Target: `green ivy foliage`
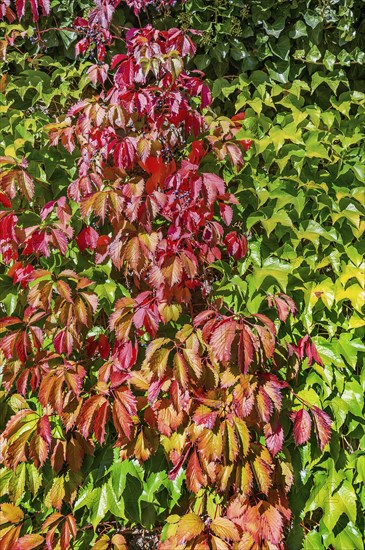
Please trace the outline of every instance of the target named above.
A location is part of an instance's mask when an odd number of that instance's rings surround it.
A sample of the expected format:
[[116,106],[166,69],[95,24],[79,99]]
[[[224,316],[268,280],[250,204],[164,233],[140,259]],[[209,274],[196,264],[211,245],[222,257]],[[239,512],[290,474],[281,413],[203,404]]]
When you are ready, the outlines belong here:
[[290,449],[296,472],[295,488],[290,497],[296,517],[287,542],[290,549],[363,548],[365,499],[364,472],[365,457],[364,402],[365,377],[364,358],[364,273],[365,93],[365,24],[361,15],[363,3],[359,1],[275,1],[271,0],[202,2],[190,0],[179,16],[182,25],[201,29],[200,54],[196,58],[196,67],[209,75],[216,103],[225,115],[243,109],[247,114],[240,137],[254,140],[244,172],[230,181],[240,192],[241,215],[238,221],[250,236],[250,256],[242,262],[240,270],[231,273],[228,265],[216,265],[223,276],[216,289],[235,310],[245,307],[252,311],[264,300],[268,292],[284,291],[293,296],[301,314],[292,327],[293,334],[305,328],[312,336],[325,364],[298,373],[299,394],[331,412],[335,421],[335,433],[328,453],[321,458],[311,443],[299,450]]

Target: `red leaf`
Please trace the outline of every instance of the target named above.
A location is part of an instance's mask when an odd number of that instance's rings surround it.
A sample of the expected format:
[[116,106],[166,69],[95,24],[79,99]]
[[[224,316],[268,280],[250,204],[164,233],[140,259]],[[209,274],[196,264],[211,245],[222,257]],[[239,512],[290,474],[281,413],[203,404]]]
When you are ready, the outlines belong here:
[[241,328],[241,330],[238,348],[238,360],[241,372],[244,374],[247,374],[249,368],[254,358],[254,347],[252,339],[252,334],[251,329],[243,325]]
[[245,236],[240,236],[235,232],[231,232],[227,234],[224,240],[225,245],[227,248],[228,255],[233,257],[236,261],[242,258],[247,255],[247,240]]
[[193,492],[197,494],[201,487],[206,485],[206,480],[200,465],[197,453],[194,449],[188,462],[186,473],[186,477],[188,490]]
[[16,0],[16,10],[18,18],[20,19],[24,16],[25,8],[25,0]]
[[292,412],[290,416],[294,424],[294,440],[296,445],[300,445],[305,443],[309,440],[311,432],[311,428],[312,422],[309,413],[304,409],[300,409],[302,410]]
[[0,193],[0,204],[1,204],[7,208],[11,208],[12,206],[11,202],[8,198],[7,196],[2,193]]
[[331,426],[332,422],[330,417],[323,411],[317,407],[313,406],[310,410],[313,416],[316,433],[318,444],[322,452],[324,448],[329,442],[331,434]]
[[228,205],[224,204],[220,204],[220,211],[222,218],[228,227],[231,223],[233,218],[233,212],[232,208]]
[[51,433],[51,427],[50,425],[49,418],[46,414],[46,416],[41,417],[39,421],[38,422],[37,429],[37,433],[46,441],[48,445],[50,445],[52,440]]
[[88,248],[94,250],[98,244],[99,235],[96,230],[89,226],[82,229],[76,238],[77,244],[81,252]]

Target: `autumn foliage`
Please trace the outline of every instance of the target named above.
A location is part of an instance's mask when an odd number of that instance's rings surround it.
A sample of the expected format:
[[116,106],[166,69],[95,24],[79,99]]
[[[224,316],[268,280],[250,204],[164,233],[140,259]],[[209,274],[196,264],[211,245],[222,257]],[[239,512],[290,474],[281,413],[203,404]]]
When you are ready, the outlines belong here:
[[[162,448],[169,464],[170,481],[185,469],[189,503],[184,515],[174,515],[159,548],[229,549],[284,548],[285,532],[291,518],[287,495],[295,478],[284,440],[292,434],[283,418],[290,418],[296,445],[307,443],[314,428],[321,450],[329,441],[330,419],[322,410],[298,398],[291,387],[301,360],[322,363],[314,345],[306,335],[298,342],[278,342],[278,326],[297,312],[294,301],[286,294],[269,295],[267,311],[244,315],[226,308],[222,299],[211,296],[216,273],[209,266],[218,259],[236,263],[246,256],[249,244],[234,220],[237,198],[224,179],[224,172],[240,172],[250,141],[235,139],[245,113],[229,119],[214,115],[210,91],[201,72],[186,70],[186,61],[195,54],[194,35],[175,28],[163,31],[148,27],[128,29],[119,53],[111,58],[107,50],[114,39],[110,27],[117,1],[98,0],[87,18],[78,17],[73,25],[79,36],[75,54],[81,57],[92,51],[96,57],[87,74],[97,91],[71,106],[65,114],[46,128],[50,145],[77,154],[77,172],[66,193],[47,203],[42,198],[41,182],[30,176],[25,158],[0,157],[0,254],[8,276],[21,296],[15,313],[1,318],[0,348],[3,356],[3,387],[16,398],[18,411],[11,416],[1,437],[1,458],[6,468],[15,470],[20,463],[32,462],[38,470],[50,463],[55,480],[45,502],[51,512],[39,532],[26,533],[23,528],[23,510],[10,502],[1,505],[0,544],[3,549],[35,548],[39,546],[69,548],[78,536],[78,524],[71,509],[83,481],[82,468],[98,447],[111,444],[119,449],[121,460],[136,459],[141,465]],[[109,317],[95,289],[91,268],[86,275],[71,252],[75,247],[93,266],[105,266],[109,280],[123,284],[124,293],[115,297]],[[0,3],[0,14],[10,20],[30,9],[35,20],[49,13],[49,2],[16,2],[15,12],[8,1]],[[115,533],[102,547],[126,548],[123,535]],[[207,504],[211,493],[223,496],[213,515]],[[46,269],[42,260],[53,254],[62,259],[53,269]],[[37,224],[21,216],[25,202],[30,204]],[[147,2],[126,2],[138,13]],[[198,496],[201,503],[199,512],[191,507]]]

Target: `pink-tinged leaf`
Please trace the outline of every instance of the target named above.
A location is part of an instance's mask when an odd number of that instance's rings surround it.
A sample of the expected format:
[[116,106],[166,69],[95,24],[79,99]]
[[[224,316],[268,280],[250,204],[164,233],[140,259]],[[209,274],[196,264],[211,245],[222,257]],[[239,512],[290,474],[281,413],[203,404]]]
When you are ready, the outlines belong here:
[[243,325],[241,330],[238,348],[238,361],[240,369],[243,374],[247,374],[249,368],[254,358],[254,347],[252,339],[252,332],[250,328]]
[[324,366],[324,364],[320,357],[317,349],[314,343],[312,341],[311,346],[311,354],[314,361],[318,364],[322,366]]
[[309,413],[304,409],[300,409],[302,410],[292,412],[290,417],[294,424],[294,440],[296,445],[300,445],[305,443],[309,440],[311,432],[312,422]]
[[153,403],[157,398],[160,392],[163,385],[167,379],[167,377],[162,377],[162,378],[151,383],[148,389],[148,400],[151,405],[153,404]]
[[119,54],[114,56],[113,57],[111,63],[111,69],[113,69],[124,60],[128,59],[128,56],[125,54]]
[[68,243],[67,236],[61,230],[52,228],[51,231],[52,238],[52,242],[60,251],[62,255],[65,255],[67,250]]
[[193,416],[193,420],[199,425],[202,425],[211,430],[212,430],[218,417],[219,413],[218,411],[213,411],[208,407],[204,405],[200,405],[195,412]]
[[57,334],[54,339],[53,344],[54,342],[54,347],[57,353],[61,354],[63,353],[67,355],[67,356],[71,355],[73,347],[73,338],[68,330],[64,329]]
[[233,212],[232,208],[228,205],[224,204],[220,204],[220,213],[224,222],[228,227],[231,223],[233,218]]
[[50,0],[39,0],[39,5],[40,5],[42,9],[42,13],[44,16],[49,15],[50,11]]
[[275,304],[278,314],[279,319],[285,323],[289,315],[290,309],[290,308],[286,301],[279,297],[275,297],[269,302],[271,306],[272,305]]
[[253,316],[260,320],[269,330],[274,337],[276,334],[276,328],[274,322],[265,315],[261,314],[254,314]]
[[45,416],[41,417],[37,425],[37,433],[45,440],[48,445],[50,445],[52,440],[51,433],[51,428],[49,420],[49,418],[46,414]]
[[233,341],[236,335],[237,323],[229,319],[227,319],[219,323],[217,327],[213,331],[211,336],[209,342],[218,361],[226,362],[230,360]]
[[104,84],[105,80],[107,79],[109,66],[106,64],[98,65],[100,64],[93,64],[87,71],[87,73],[92,83],[95,85],[99,82],[99,83]]
[[38,534],[26,534],[18,539],[15,544],[16,545],[11,547],[15,550],[32,550],[37,548],[44,544],[44,537]]
[[225,185],[224,180],[217,175],[212,173],[203,173],[202,178],[203,184],[206,190],[206,194],[208,202],[208,204],[212,204],[216,200],[219,195],[224,195],[225,191]]
[[281,293],[277,296],[269,296],[268,301],[270,306],[276,306],[278,313],[279,319],[285,323],[290,312],[295,318],[297,311],[296,304],[292,298],[285,294]]
[[275,349],[275,337],[269,329],[260,325],[255,325],[255,328],[259,336],[262,347],[264,352],[267,359],[269,359],[273,356]]
[[264,433],[266,441],[266,444],[273,457],[274,456],[281,451],[283,444],[284,437],[284,433],[281,425],[279,421],[278,415],[275,415],[268,424],[264,425]]
[[238,170],[239,170],[244,166],[244,162],[242,152],[239,146],[233,143],[227,143],[226,146],[227,151],[233,166]]
[[331,427],[332,423],[331,419],[328,414],[323,411],[317,407],[313,406],[310,410],[313,416],[316,434],[319,447],[323,451],[325,446],[329,443],[331,435]]
[[260,523],[260,533],[263,539],[274,545],[278,547],[283,536],[283,520],[280,512],[269,503],[262,501],[259,505],[259,509],[261,514]]
[[248,248],[247,241],[246,237],[242,235],[239,235],[235,232],[231,232],[225,236],[224,243],[226,247],[228,255],[233,257],[236,261],[246,256]]
[[213,310],[205,310],[198,314],[194,319],[194,327],[198,327],[205,323],[208,320],[216,316],[216,312]]

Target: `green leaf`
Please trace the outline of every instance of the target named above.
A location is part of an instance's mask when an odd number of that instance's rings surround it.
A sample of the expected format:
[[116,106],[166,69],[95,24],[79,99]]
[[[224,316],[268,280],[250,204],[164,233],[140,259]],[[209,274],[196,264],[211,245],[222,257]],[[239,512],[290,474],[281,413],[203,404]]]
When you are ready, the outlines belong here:
[[27,465],[24,463],[20,463],[17,467],[15,474],[10,481],[9,492],[15,501],[19,500],[23,495],[25,490],[26,468]]
[[34,496],[37,494],[42,484],[42,475],[32,463],[27,463],[27,484],[29,488],[33,495]]
[[276,258],[271,257],[266,260],[261,268],[257,267],[254,268],[252,276],[250,278],[252,282],[250,283],[255,289],[259,289],[267,278],[271,279],[270,283],[277,283],[281,288],[285,292],[288,282],[289,273],[291,272],[292,268],[290,264],[283,262]]
[[319,549],[323,548],[322,542],[322,538],[318,531],[310,531],[305,537],[303,543],[303,550],[319,550]]
[[324,513],[323,517],[323,521],[328,530],[331,532],[334,528],[338,520],[343,513],[347,515],[348,519],[355,523],[356,519],[356,494],[350,482],[346,480],[341,484],[339,488],[334,491],[323,505],[323,509]]
[[359,383],[354,379],[346,383],[345,389],[341,396],[341,398],[347,405],[350,412],[355,415],[361,418],[363,417],[364,401],[364,394],[363,389]]
[[334,548],[344,549],[359,550],[364,550],[364,544],[363,537],[358,527],[352,522],[348,522],[346,526],[336,537],[333,544]]
[[105,516],[108,511],[108,498],[107,487],[108,486],[104,485],[100,488],[94,489],[93,494],[93,502],[90,511],[90,520],[93,526],[94,530],[95,530],[97,526],[100,522]]
[[289,36],[294,39],[295,39],[299,38],[303,36],[307,36],[307,28],[304,22],[300,20],[296,22],[293,30],[289,32]]
[[306,56],[307,61],[309,61],[313,63],[315,63],[321,58],[321,54],[317,46],[315,45],[313,45],[309,51]]
[[336,56],[331,53],[330,51],[326,50],[323,60],[323,62],[327,70],[332,71],[334,67],[334,65],[336,61]]
[[307,25],[311,27],[313,29],[317,27],[322,21],[322,19],[318,13],[312,10],[306,10],[304,14],[304,19]]

